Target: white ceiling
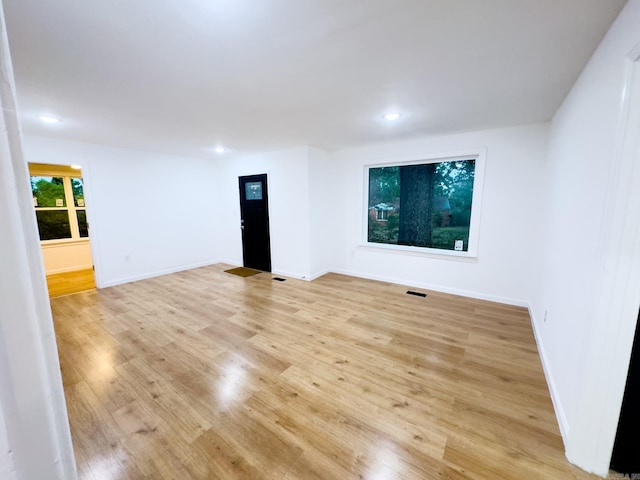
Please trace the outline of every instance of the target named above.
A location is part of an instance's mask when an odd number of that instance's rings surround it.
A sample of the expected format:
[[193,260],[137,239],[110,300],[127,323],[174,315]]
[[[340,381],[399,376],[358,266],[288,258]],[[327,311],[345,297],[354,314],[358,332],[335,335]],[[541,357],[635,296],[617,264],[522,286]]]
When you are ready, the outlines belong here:
[[[15,72],[23,130],[30,134],[196,156],[214,157],[211,148],[220,142],[239,154],[311,144],[328,150],[405,137],[545,121],[551,118],[623,4],[622,0],[87,0],[3,0]],[[37,118],[47,112],[63,119],[60,125],[44,126]],[[397,109],[404,116],[392,125],[382,120],[383,113]]]

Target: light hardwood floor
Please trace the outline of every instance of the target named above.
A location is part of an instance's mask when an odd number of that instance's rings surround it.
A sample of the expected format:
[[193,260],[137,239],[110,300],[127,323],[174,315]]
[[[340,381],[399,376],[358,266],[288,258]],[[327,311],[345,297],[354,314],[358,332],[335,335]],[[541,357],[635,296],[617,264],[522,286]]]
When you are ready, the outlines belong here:
[[46,276],[49,294],[51,298],[80,292],[96,288],[93,268],[48,275]]
[[567,464],[526,309],[429,292],[427,299],[407,295],[401,286],[330,274],[312,282],[293,280],[277,282],[264,273],[245,279],[222,272],[228,265],[216,265],[115,287],[51,299],[76,457],[81,479],[386,479],[596,479]]

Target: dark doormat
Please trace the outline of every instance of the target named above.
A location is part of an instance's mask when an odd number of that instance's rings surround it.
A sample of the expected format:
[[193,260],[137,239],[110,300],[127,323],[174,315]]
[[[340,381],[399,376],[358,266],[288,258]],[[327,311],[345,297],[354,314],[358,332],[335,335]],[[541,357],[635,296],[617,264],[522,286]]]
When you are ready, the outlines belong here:
[[262,273],[260,270],[257,270],[249,268],[242,267],[239,267],[231,269],[224,271],[228,273],[242,277],[247,277]]

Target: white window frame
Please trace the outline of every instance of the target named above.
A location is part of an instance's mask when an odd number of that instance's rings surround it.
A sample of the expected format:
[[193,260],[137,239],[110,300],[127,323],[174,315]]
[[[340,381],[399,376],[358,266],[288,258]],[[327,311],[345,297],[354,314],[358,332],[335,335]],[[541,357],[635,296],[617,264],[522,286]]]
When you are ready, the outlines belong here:
[[[466,259],[473,260],[478,258],[478,250],[485,167],[487,152],[486,146],[464,150],[440,153],[433,153],[393,159],[389,159],[374,163],[364,165],[363,199],[362,234],[362,247],[395,253],[448,258],[455,259]],[[426,164],[475,159],[475,167],[472,200],[472,208],[470,220],[469,239],[467,251],[460,251],[423,247],[368,242],[369,202],[369,170],[374,168]]]
[[[84,180],[80,171],[76,172],[70,171],[69,167],[61,167],[57,168],[53,165],[48,168],[36,167],[30,168],[29,175],[30,182],[32,177],[54,177],[63,179],[64,192],[66,205],[65,207],[39,207],[34,206],[34,215],[36,211],[67,211],[70,223],[71,237],[67,238],[46,240],[40,240],[41,246],[50,246],[60,244],[83,243],[89,242],[89,236],[81,238],[77,216],[77,210],[85,211],[86,216],[86,198]],[[83,179],[83,194],[85,197],[85,206],[81,207],[76,207],[72,188],[71,179]]]

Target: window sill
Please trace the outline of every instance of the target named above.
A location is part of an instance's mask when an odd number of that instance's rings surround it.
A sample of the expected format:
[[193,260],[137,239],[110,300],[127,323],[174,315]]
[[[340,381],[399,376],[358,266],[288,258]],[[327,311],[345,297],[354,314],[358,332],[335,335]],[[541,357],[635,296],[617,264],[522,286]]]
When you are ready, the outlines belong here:
[[88,244],[90,240],[87,238],[83,238],[81,239],[68,239],[48,240],[40,242],[42,248],[49,248],[70,246],[77,245]]
[[478,262],[477,254],[471,252],[465,251],[444,250],[428,248],[386,244],[368,243],[358,244],[358,249],[398,254],[446,260],[450,260],[472,263]]

